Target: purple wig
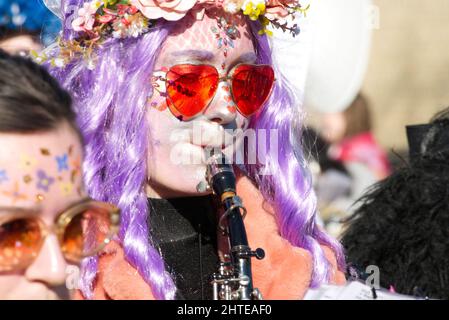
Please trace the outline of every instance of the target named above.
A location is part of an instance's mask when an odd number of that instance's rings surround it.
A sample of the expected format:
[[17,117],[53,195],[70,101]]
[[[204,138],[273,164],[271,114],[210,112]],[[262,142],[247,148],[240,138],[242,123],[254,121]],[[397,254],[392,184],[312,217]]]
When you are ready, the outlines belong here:
[[[146,120],[147,100],[152,94],[152,87],[148,85],[162,44],[170,33],[173,23],[160,22],[154,29],[138,38],[122,40],[111,38],[98,49],[95,67],[92,71],[83,59],[76,60],[62,68],[48,66],[51,72],[73,96],[79,124],[86,143],[86,152],[84,165],[85,181],[89,194],[96,199],[116,204],[122,211],[119,239],[124,249],[126,260],[134,266],[149,285],[156,299],[174,299],[176,290],[172,277],[165,269],[163,259],[151,242],[148,223],[149,209],[145,188],[147,181],[147,164],[149,137],[149,125]],[[311,251],[314,268],[311,285],[315,287],[328,281],[332,269],[320,244],[328,246],[335,251],[340,269],[344,267],[344,258],[340,244],[328,236],[316,226],[316,198],[300,147],[292,148],[292,136],[301,134],[299,129],[295,131],[291,120],[299,116],[295,97],[284,78],[277,74],[278,80],[266,107],[251,119],[250,129],[278,129],[279,142],[278,159],[272,159],[268,148],[265,163],[272,171],[273,175],[259,175],[261,164],[246,164],[244,168],[248,176],[257,183],[265,199],[273,205],[281,235],[293,245]],[[86,298],[92,298],[98,258],[89,258],[84,261],[81,290]],[[267,37],[256,34],[259,27],[256,23],[250,22],[259,63],[271,64],[271,53]],[[63,35],[65,41],[75,36],[68,25],[75,9],[83,5],[84,0],[62,0],[62,6],[65,17]],[[53,57],[59,52],[57,47],[49,47],[46,54]]]

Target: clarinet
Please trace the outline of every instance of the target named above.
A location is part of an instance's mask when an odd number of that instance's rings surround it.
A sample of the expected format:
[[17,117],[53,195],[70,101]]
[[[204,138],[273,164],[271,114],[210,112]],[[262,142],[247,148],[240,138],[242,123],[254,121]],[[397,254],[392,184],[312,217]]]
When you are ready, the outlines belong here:
[[220,201],[225,211],[219,220],[218,227],[223,234],[228,237],[228,241],[230,250],[230,254],[225,256],[225,261],[219,263],[218,271],[211,276],[211,281],[214,300],[261,300],[262,296],[259,290],[253,287],[252,273],[251,268],[251,258],[255,257],[260,260],[264,258],[265,254],[264,250],[260,248],[252,251],[248,243],[246,231],[243,220],[246,214],[246,209],[243,205],[241,198],[236,195],[236,178],[231,164],[229,164],[225,155],[221,153],[214,155],[208,159],[207,164],[206,180],[213,191],[220,199]]

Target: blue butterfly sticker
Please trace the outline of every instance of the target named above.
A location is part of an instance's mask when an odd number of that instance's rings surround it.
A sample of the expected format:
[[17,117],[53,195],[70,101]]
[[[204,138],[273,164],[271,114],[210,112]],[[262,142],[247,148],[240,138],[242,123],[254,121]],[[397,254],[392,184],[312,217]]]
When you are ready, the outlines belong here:
[[68,163],[68,156],[69,155],[65,154],[61,156],[56,156],[56,159],[58,167],[58,172],[61,172],[65,170],[67,171],[69,170]]
[[6,170],[0,170],[0,184],[4,182],[8,181],[8,179],[7,175]]

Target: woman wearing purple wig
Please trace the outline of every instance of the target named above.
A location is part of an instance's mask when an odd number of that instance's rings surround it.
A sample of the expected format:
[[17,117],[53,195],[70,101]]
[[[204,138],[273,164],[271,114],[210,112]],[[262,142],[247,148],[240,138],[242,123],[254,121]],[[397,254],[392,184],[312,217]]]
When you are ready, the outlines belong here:
[[204,187],[207,155],[211,148],[222,152],[232,159],[237,177],[237,192],[247,209],[245,224],[250,247],[265,249],[266,258],[253,261],[253,282],[265,299],[301,299],[309,287],[316,287],[326,283],[343,283],[344,258],[339,243],[327,236],[316,224],[316,200],[300,148],[292,145],[290,137],[301,134],[292,124],[292,119],[299,118],[296,109],[298,103],[287,82],[272,64],[268,38],[271,25],[297,36],[299,30],[290,17],[304,10],[295,0],[272,1],[256,0],[159,0],[106,1],[54,0],[46,3],[63,18],[64,28],[60,41],[38,57],[73,95],[79,123],[87,145],[84,168],[86,184],[92,197],[115,204],[123,211],[119,236],[98,256],[84,262],[80,297],[88,299],[211,299],[213,294],[209,279],[219,261],[224,259],[226,239],[216,230],[221,211],[214,195]]

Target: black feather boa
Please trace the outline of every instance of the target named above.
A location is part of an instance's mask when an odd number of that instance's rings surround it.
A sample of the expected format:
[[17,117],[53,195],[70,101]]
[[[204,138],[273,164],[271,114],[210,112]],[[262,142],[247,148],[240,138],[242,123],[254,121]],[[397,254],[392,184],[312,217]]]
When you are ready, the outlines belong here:
[[399,170],[373,187],[361,200],[361,206],[349,220],[348,228],[343,236],[342,241],[346,249],[348,263],[364,268],[369,265],[379,266],[381,286],[387,288],[393,286],[397,293],[412,295],[421,294],[430,298],[449,299],[449,131],[449,120],[439,122],[439,130],[428,144],[427,152],[408,166]]

